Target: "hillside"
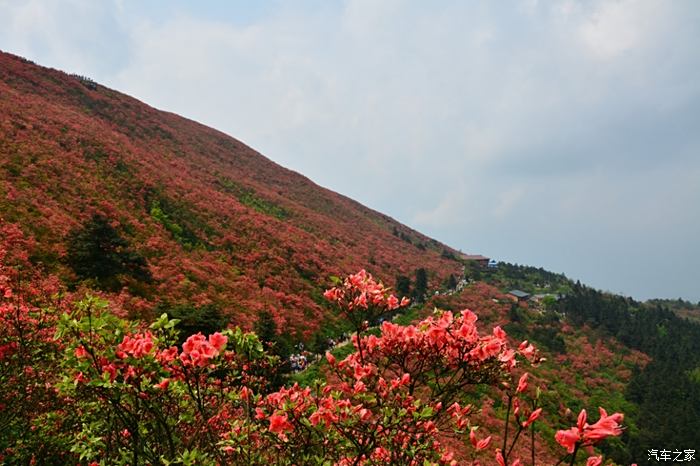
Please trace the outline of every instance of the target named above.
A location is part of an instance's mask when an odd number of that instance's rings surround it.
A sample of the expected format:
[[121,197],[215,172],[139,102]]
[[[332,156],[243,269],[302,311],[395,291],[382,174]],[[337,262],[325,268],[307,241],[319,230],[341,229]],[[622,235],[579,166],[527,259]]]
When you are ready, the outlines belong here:
[[[458,309],[464,305],[487,310],[484,317],[502,325],[514,338],[528,338],[542,350],[548,361],[536,373],[548,388],[545,397],[552,411],[570,409],[574,412],[587,406],[605,405],[625,413],[627,429],[620,438],[604,446],[603,451],[619,463],[656,464],[646,452],[659,449],[655,445],[679,445],[674,450],[695,449],[700,428],[700,327],[692,318],[693,304],[682,301],[652,300],[642,303],[631,298],[598,291],[560,275],[532,267],[503,264],[496,270],[480,271],[480,280],[453,297],[436,299],[435,306],[448,309]],[[532,293],[562,293],[557,300],[532,300],[492,311],[485,297],[498,297],[493,288],[489,290],[483,282],[495,284],[504,291],[516,288]]]
[[[528,339],[546,358],[529,367],[531,400],[546,413],[530,431],[542,464],[554,464],[564,451],[554,432],[576,425],[576,412],[601,406],[625,414],[624,429],[589,454],[601,453],[620,464],[645,464],[649,448],[693,449],[700,426],[700,326],[696,325],[698,307],[682,301],[654,300],[644,303],[592,289],[565,277],[539,268],[502,263],[496,269],[460,259],[457,251],[277,164],[225,134],[173,114],[156,109],[86,78],[39,66],[19,57],[0,52],[0,308],[4,326],[0,335],[0,407],[13,407],[0,436],[0,456],[43,449],[60,465],[68,457],[86,462],[109,451],[153,454],[157,461],[191,451],[189,439],[210,428],[224,434],[207,441],[217,454],[233,454],[237,421],[246,417],[276,448],[291,447],[285,459],[296,465],[295,448],[271,424],[287,406],[273,406],[267,416],[251,418],[248,395],[255,391],[259,409],[267,398],[278,401],[301,387],[288,388],[290,381],[315,388],[333,363],[324,359],[307,371],[289,375],[284,362],[300,341],[321,353],[328,339],[349,330],[369,339],[380,334],[379,326],[368,329],[363,317],[343,320],[343,307],[330,304],[322,292],[363,267],[403,295],[427,296],[396,317],[398,304],[366,319],[374,325],[393,316],[403,325],[431,315],[436,307],[458,313],[467,307],[479,315],[475,325],[487,341],[498,340],[501,349]],[[497,445],[511,406],[503,396],[517,385],[472,383],[445,398],[481,407],[470,420]],[[463,465],[474,459],[493,465],[494,449],[476,451],[468,446],[466,430],[455,437],[440,437]],[[150,452],[139,441],[140,429],[152,421],[164,438],[179,438],[179,448]],[[352,393],[358,430],[365,429],[369,404],[361,390],[344,382],[333,400]],[[210,351],[190,379],[194,358],[182,342],[207,324],[210,340],[196,340]],[[418,396],[409,407],[426,406],[410,421],[437,418],[440,410]],[[205,416],[203,398],[187,384],[193,381],[210,390],[212,411]],[[302,433],[318,415],[309,392],[297,398],[310,402]],[[436,375],[426,389],[440,387],[439,364],[413,375]],[[226,344],[219,330],[228,326],[226,336],[238,352],[216,360]],[[513,289],[525,291],[535,299],[519,302],[506,294]],[[338,361],[354,351],[351,343],[334,348]],[[401,361],[408,366],[432,355],[428,351]],[[164,311],[184,320],[177,324],[157,318]],[[223,379],[231,381],[229,398],[219,397]],[[196,417],[177,397],[195,399]],[[143,418],[119,418],[150,405]],[[222,407],[230,408],[230,426],[218,417]],[[518,445],[513,454],[526,459],[529,448]],[[259,335],[236,333],[235,326],[257,330]],[[86,425],[83,413],[105,422]],[[402,391],[403,377],[396,377],[392,390]],[[265,458],[275,449],[254,445]],[[347,377],[354,384],[365,376],[360,371]],[[401,391],[398,413],[406,414]],[[330,388],[341,373],[326,378]],[[276,353],[263,356],[263,343]],[[83,403],[78,411],[70,409],[75,400]],[[164,405],[173,411],[159,418]],[[497,365],[509,360],[504,351]],[[172,432],[182,427],[181,439]]]
[[670,309],[678,316],[693,322],[700,323],[700,303],[695,304],[681,299],[651,299],[646,302],[647,305],[657,307],[664,307]]
[[330,275],[341,275],[364,267],[382,277],[413,276],[417,268],[427,268],[430,283],[440,283],[446,276],[461,269],[450,248],[352,200],[321,187],[301,175],[280,166],[233,138],[185,118],[158,110],[85,78],[46,68],[6,53],[0,53],[0,219],[18,225],[33,241],[32,260],[76,287],[82,279],[68,266],[68,237],[97,214],[107,220],[129,244],[132,251],[145,260],[152,280],[124,280],[103,288],[118,294],[126,312],[144,316],[157,306],[184,304],[195,306],[214,305],[235,323],[250,328],[261,310],[271,312],[278,326],[307,340],[329,316],[320,297]]

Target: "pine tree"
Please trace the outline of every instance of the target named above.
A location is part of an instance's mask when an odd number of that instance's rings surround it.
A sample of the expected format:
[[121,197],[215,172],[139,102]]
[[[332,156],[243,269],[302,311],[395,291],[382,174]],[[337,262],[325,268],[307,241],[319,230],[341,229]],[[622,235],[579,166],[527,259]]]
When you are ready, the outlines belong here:
[[396,278],[396,284],[395,288],[398,295],[402,297],[410,297],[411,288],[411,281],[409,277],[402,275],[398,275]]
[[138,281],[149,282],[152,278],[145,258],[131,249],[129,244],[104,216],[96,214],[80,228],[72,231],[67,238],[67,263],[81,280],[94,279],[102,289],[114,290],[119,288],[122,284],[119,276],[129,276]]
[[427,288],[428,284],[427,279],[427,271],[423,268],[418,268],[415,272],[415,283],[413,292],[413,296],[416,301],[422,302],[427,292]]

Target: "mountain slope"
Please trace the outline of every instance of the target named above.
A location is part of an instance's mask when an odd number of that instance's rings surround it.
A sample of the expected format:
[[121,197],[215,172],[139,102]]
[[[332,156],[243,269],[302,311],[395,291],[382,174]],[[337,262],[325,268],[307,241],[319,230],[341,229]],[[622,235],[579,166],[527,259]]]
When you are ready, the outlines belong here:
[[[559,456],[562,448],[553,441],[554,431],[574,425],[573,413],[600,405],[626,413],[626,433],[602,447],[610,457],[623,464],[644,463],[649,448],[692,448],[700,426],[700,326],[675,316],[668,308],[687,318],[695,311],[691,303],[655,301],[645,304],[594,290],[542,269],[504,264],[493,270],[459,262],[456,251],[274,163],[230,136],[173,114],[163,112],[86,79],[37,66],[21,58],[0,52],[0,230],[4,243],[17,245],[7,256],[28,255],[29,260],[78,290],[101,287],[116,309],[142,318],[180,304],[219,309],[232,323],[251,328],[264,310],[270,312],[278,329],[294,340],[310,340],[336,318],[320,295],[333,275],[343,276],[364,267],[393,285],[398,275],[413,277],[417,269],[427,268],[430,287],[437,288],[452,273],[470,280],[459,283],[460,291],[432,296],[424,306],[410,312],[432,312],[433,306],[458,311],[467,307],[476,310],[485,329],[501,324],[513,338],[532,340],[549,359],[532,373],[545,389],[541,401],[552,420],[545,420],[536,441],[542,444],[544,462]],[[81,277],[74,257],[75,241],[101,228],[114,247],[117,266],[146,267],[147,271],[112,283]],[[502,425],[494,421],[505,408],[498,394],[488,393],[491,409],[479,413],[482,430],[497,437]],[[516,288],[541,297],[541,301],[514,304],[503,292]]]
[[391,283],[398,274],[411,276],[417,268],[426,267],[432,284],[461,269],[450,248],[352,200],[318,186],[305,177],[279,166],[228,135],[170,113],[160,111],[84,78],[41,67],[11,54],[0,53],[0,215],[6,222],[15,223],[36,240],[32,259],[72,284],[78,280],[66,264],[67,236],[96,214],[106,217],[126,238],[133,249],[147,260],[153,283],[130,285],[120,295],[128,312],[147,312],[160,303],[216,304],[237,324],[251,326],[262,309],[272,312],[279,326],[308,338],[327,315],[319,295],[331,275],[341,275],[365,267]]

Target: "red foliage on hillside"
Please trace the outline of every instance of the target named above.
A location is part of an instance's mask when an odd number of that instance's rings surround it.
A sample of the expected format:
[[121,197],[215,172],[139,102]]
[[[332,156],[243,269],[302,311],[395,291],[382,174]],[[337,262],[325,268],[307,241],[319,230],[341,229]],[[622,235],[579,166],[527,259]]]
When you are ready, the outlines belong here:
[[[411,275],[416,268],[425,267],[436,284],[460,267],[443,252],[451,249],[389,218],[336,193],[320,187],[298,173],[286,169],[225,134],[173,114],[156,110],[134,99],[80,77],[38,66],[21,58],[0,52],[0,218],[17,225],[37,244],[31,259],[68,282],[76,278],[65,264],[67,235],[96,213],[108,218],[125,233],[132,247],[147,260],[154,283],[120,293],[127,311],[137,313],[163,302],[219,305],[235,324],[250,328],[260,310],[270,310],[284,331],[308,338],[329,314],[319,292],[329,285],[329,275],[342,275],[362,267],[390,281],[398,274]],[[139,306],[128,308],[134,294]]]

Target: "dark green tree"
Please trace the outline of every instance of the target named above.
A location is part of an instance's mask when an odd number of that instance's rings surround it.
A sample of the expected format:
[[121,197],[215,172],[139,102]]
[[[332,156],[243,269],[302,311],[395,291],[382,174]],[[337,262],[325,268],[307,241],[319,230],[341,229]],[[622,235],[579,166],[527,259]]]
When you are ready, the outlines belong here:
[[396,282],[395,289],[397,294],[402,297],[409,297],[411,290],[411,281],[409,277],[402,275],[398,275],[396,278]]
[[122,277],[130,277],[138,281],[150,282],[152,278],[145,258],[130,248],[129,242],[112,226],[107,218],[96,213],[92,218],[68,235],[67,263],[81,280],[94,279],[100,288],[114,291],[123,285]]
[[262,342],[268,346],[274,344],[277,340],[277,326],[272,314],[268,311],[263,311],[258,314],[258,318],[254,325],[254,331]]
[[264,375],[269,380],[271,389],[276,389],[282,386],[285,381],[285,375],[291,372],[291,367],[289,358],[292,353],[292,344],[288,335],[279,335],[277,331],[277,326],[272,313],[266,310],[264,310],[258,314],[258,318],[254,325],[254,331],[260,340],[269,352],[279,358],[278,362],[274,367],[270,367],[268,372]]
[[186,303],[173,306],[166,304],[162,304],[158,307],[159,313],[166,312],[171,319],[178,319],[177,329],[180,331],[179,342],[181,344],[190,336],[201,332],[204,335],[208,335],[226,328],[228,324],[228,319],[222,315],[220,308],[213,304],[198,306]]
[[455,274],[450,274],[448,278],[446,279],[445,283],[445,287],[450,290],[452,290],[456,289],[457,285],[457,281],[455,276],[453,275]]
[[522,321],[521,309],[519,304],[517,303],[512,303],[508,314],[509,319],[511,322],[515,322],[517,323]]
[[254,331],[269,350],[275,355],[285,359],[292,353],[292,345],[289,338],[278,334],[276,322],[271,312],[264,310],[258,314],[258,318],[254,325]]
[[417,302],[422,302],[427,292],[428,283],[427,278],[427,271],[423,268],[418,268],[415,272],[415,283],[413,293],[413,297]]
[[465,265],[465,278],[469,280],[480,281],[482,278],[482,268],[477,262],[473,261],[468,261]]

